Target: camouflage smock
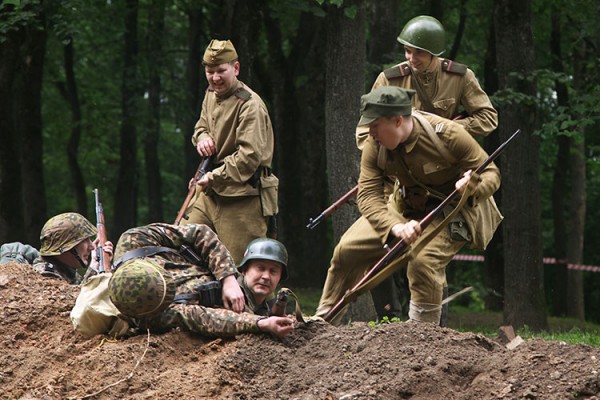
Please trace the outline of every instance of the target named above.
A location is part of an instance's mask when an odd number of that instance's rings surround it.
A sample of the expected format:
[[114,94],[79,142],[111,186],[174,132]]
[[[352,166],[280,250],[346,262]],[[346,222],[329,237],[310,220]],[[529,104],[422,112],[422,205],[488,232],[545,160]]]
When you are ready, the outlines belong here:
[[62,263],[55,259],[53,259],[51,263],[48,258],[38,257],[33,262],[33,267],[36,272],[40,273],[43,277],[66,280],[70,284],[80,284],[83,280],[82,276],[80,275],[78,271]]
[[[216,234],[205,225],[191,224],[178,226],[161,223],[157,223],[128,230],[120,237],[115,250],[115,260],[128,251],[147,246],[160,246],[179,250],[182,244],[190,245],[203,262],[203,266],[192,264],[180,255],[172,253],[161,253],[146,257],[149,261],[159,264],[170,272],[177,285],[176,294],[184,294],[195,293],[195,289],[199,284],[224,278],[238,273],[229,252],[218,239]],[[238,313],[225,309],[212,308],[191,304],[171,304],[167,310],[155,317],[135,321],[140,328],[149,328],[155,331],[165,331],[177,327],[199,333],[207,336],[226,337],[248,332],[261,332],[256,323],[262,317],[246,312]]]

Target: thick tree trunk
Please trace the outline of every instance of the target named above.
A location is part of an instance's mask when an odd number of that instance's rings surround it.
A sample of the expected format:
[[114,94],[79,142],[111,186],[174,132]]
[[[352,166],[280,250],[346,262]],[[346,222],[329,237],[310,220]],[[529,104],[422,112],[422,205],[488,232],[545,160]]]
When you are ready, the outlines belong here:
[[[359,116],[360,98],[364,91],[364,68],[366,57],[364,46],[365,32],[365,12],[361,1],[354,0],[349,2],[344,2],[344,6],[355,6],[359,10],[354,18],[348,18],[344,13],[344,8],[330,7],[328,11],[326,35],[327,50],[326,67],[326,90],[325,105],[327,168],[329,175],[329,194],[331,199],[337,199],[355,185],[358,179],[360,154],[356,147],[354,133]],[[356,207],[341,207],[333,216],[334,243],[337,243],[342,235],[358,217],[359,213]],[[348,317],[353,320],[375,320],[374,310],[369,301],[371,296],[363,296],[349,308]]]
[[165,0],[153,0],[149,7],[147,46],[147,66],[149,75],[148,80],[148,112],[144,142],[144,149],[147,191],[149,210],[148,218],[150,222],[164,222],[162,190],[162,181],[160,173],[160,163],[158,155],[158,150],[161,127],[161,108],[160,104],[161,92],[161,83],[162,59],[164,58],[162,40],[164,32]]
[[[0,243],[24,240],[21,171],[19,156],[20,143],[15,126],[14,115],[14,78],[18,71],[18,56],[23,36],[16,31],[7,32],[5,41],[0,41],[0,96],[0,144],[0,193]],[[0,24],[10,17],[12,7],[6,6],[0,10]]]
[[386,64],[402,62],[397,60],[394,50],[402,47],[396,40],[400,32],[401,27],[398,26],[401,2],[385,0],[375,0],[369,2],[368,17],[370,34],[368,38],[367,47],[367,60],[368,66],[367,79],[365,91],[368,91],[383,68]]
[[35,247],[39,247],[39,233],[47,217],[42,156],[43,150],[41,108],[41,93],[46,42],[45,17],[42,9],[44,5],[40,4],[29,10],[36,13],[35,21],[19,32],[23,35],[22,47],[20,52],[14,89],[13,106],[14,119],[17,133],[21,139],[20,147],[21,179],[23,191],[23,224],[25,232],[25,241]]
[[126,229],[136,226],[137,214],[137,195],[138,181],[136,128],[138,83],[137,77],[138,35],[137,29],[138,13],[138,0],[126,0],[123,66],[121,96],[122,118],[120,132],[120,155],[119,174],[117,180],[117,189],[115,195],[115,203],[114,217],[111,229],[111,237],[118,238]]
[[[500,138],[505,139],[520,127],[522,134],[503,156],[503,179],[501,188],[503,201],[503,207],[506,218],[503,223],[504,237],[505,271],[504,322],[517,328],[527,325],[534,330],[547,329],[543,276],[538,162],[539,154],[539,137],[532,135],[535,128],[535,109],[526,103],[505,105],[500,108]],[[500,0],[494,3],[494,13],[496,32],[497,63],[500,89],[511,89],[529,96],[535,96],[535,87],[531,82],[515,77],[511,72],[518,72],[528,78],[535,65],[531,26],[531,0]]]
[[[558,147],[552,183],[552,205],[554,236],[554,257],[558,260],[567,260],[567,225],[565,215],[568,198],[567,181],[569,173],[569,156],[571,140],[568,136],[561,134],[557,137]],[[556,264],[553,272],[547,272],[552,282],[552,290],[551,294],[552,304],[552,314],[556,316],[565,316],[567,312],[567,263]],[[554,68],[558,72],[564,72],[561,45],[561,38],[560,15],[556,10],[552,15],[551,36],[550,46]],[[567,87],[558,79],[555,83],[558,105],[565,108],[569,103]]]

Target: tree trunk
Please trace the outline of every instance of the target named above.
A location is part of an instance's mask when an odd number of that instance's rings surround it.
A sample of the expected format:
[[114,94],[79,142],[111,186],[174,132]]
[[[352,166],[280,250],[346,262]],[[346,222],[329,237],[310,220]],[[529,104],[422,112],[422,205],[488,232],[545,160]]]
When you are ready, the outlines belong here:
[[68,164],[77,205],[77,211],[84,216],[88,215],[87,212],[87,193],[85,193],[85,184],[82,172],[78,160],[79,148],[82,130],[82,119],[81,106],[78,93],[74,67],[74,52],[73,37],[64,38],[67,42],[63,48],[63,52],[65,75],[66,80],[65,84],[59,83],[58,87],[61,94],[70,107],[71,113],[71,133],[67,147],[67,156]]
[[[365,12],[360,0],[344,1],[344,7],[353,6],[359,10],[354,18],[346,17],[344,9],[333,6],[328,9],[326,34],[327,51],[326,66],[325,127],[326,133],[327,168],[329,177],[329,194],[331,199],[337,199],[355,185],[358,179],[360,154],[356,147],[354,133],[359,116],[360,98],[364,93],[364,68],[366,57],[364,45],[365,35]],[[338,243],[342,235],[358,217],[359,213],[356,207],[343,207],[333,214],[333,224],[334,242]],[[370,296],[364,296],[349,307],[348,316],[351,320],[371,320],[376,318],[373,306],[369,307]]]
[[[565,216],[568,191],[567,186],[567,177],[569,173],[569,156],[571,140],[567,135],[561,134],[557,137],[558,147],[552,183],[552,204],[554,239],[554,257],[558,260],[567,260],[567,224]],[[546,272],[552,278],[552,291],[551,295],[552,303],[552,315],[564,317],[567,313],[567,263],[556,263],[552,272]],[[560,13],[555,10],[552,15],[550,46],[552,57],[552,64],[557,72],[564,72],[561,45]],[[556,80],[555,85],[558,106],[567,107],[569,102],[567,88],[560,80]]]
[[158,155],[158,150],[161,127],[161,108],[160,104],[161,92],[161,75],[163,63],[161,61],[164,57],[162,40],[164,32],[165,0],[153,0],[149,7],[147,46],[147,66],[149,75],[148,80],[148,112],[146,129],[144,141],[144,149],[147,190],[149,211],[148,218],[150,222],[164,222],[162,190],[162,181],[160,173],[160,163]]
[[364,91],[368,91],[379,74],[385,65],[391,63],[396,63],[401,61],[395,59],[396,55],[394,50],[402,46],[396,40],[400,32],[398,24],[400,7],[401,3],[396,1],[380,0],[374,0],[369,3],[369,34],[367,45],[367,57],[368,69],[367,84]]
[[[0,147],[0,244],[24,239],[21,170],[19,157],[20,145],[19,137],[15,128],[14,100],[15,96],[14,80],[18,70],[18,56],[23,36],[17,31],[8,31],[4,41],[0,41],[0,92],[0,143],[3,143]],[[14,7],[6,5],[0,9],[0,23],[9,18]]]
[[[534,330],[547,329],[543,275],[541,233],[539,179],[539,137],[532,135],[535,128],[535,109],[527,103],[523,102],[519,104],[506,104],[500,108],[500,137],[504,140],[518,128],[522,130],[521,135],[503,156],[502,187],[503,206],[506,218],[503,223],[505,264],[504,322],[518,328],[527,325]],[[528,78],[534,67],[534,50],[531,27],[531,1],[513,0],[498,0],[494,5],[498,75],[500,89],[511,89],[529,96],[535,96],[535,87],[533,83],[510,74],[517,72]]]
[[121,88],[122,112],[122,118],[120,132],[120,160],[115,197],[114,219],[111,229],[111,237],[118,238],[126,229],[136,226],[137,214],[137,153],[136,128],[138,83],[137,78],[138,36],[137,30],[138,12],[138,0],[127,0],[126,4],[122,84]]
[[39,233],[47,217],[44,184],[43,164],[42,160],[43,150],[41,110],[41,92],[43,76],[43,69],[46,44],[45,16],[43,12],[43,4],[32,5],[28,10],[35,13],[35,20],[20,31],[22,38],[22,43],[15,80],[13,103],[14,119],[17,133],[21,138],[20,148],[21,178],[23,193],[23,224],[25,232],[25,241],[35,247],[39,247]]

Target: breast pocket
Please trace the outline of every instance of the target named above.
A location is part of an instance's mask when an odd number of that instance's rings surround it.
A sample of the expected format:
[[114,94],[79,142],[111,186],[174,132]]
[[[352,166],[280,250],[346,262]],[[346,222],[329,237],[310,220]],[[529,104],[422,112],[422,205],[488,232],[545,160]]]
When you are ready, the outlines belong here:
[[[448,99],[444,99],[440,100],[434,102],[433,105],[435,109],[440,110],[445,114],[445,113],[450,112],[454,109],[456,103],[455,99],[449,98]],[[441,115],[441,114],[436,113],[436,114]]]
[[451,165],[445,162],[427,162],[423,164],[423,171],[426,176],[434,176],[438,174],[446,175],[451,167]]

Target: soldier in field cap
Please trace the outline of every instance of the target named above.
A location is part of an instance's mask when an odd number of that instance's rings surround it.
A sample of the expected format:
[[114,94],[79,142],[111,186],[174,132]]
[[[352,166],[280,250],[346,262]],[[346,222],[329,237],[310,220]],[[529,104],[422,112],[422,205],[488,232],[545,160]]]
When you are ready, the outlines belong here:
[[240,64],[235,47],[230,40],[211,40],[202,56],[205,73],[209,85],[203,101],[201,113],[191,141],[201,157],[212,157],[211,169],[197,183],[195,196],[187,213],[190,218],[184,223],[199,223],[207,225],[216,232],[223,244],[227,247],[237,264],[242,260],[245,246],[254,239],[267,237],[268,221],[278,213],[277,200],[278,178],[271,173],[274,145],[274,134],[267,109],[260,96],[238,79]]
[[[406,266],[410,290],[409,319],[416,321],[439,323],[446,265],[466,243],[475,248],[485,247],[502,217],[497,210],[492,195],[500,185],[499,169],[492,163],[480,174],[479,179],[470,179],[471,172],[481,165],[488,156],[474,138],[460,124],[433,114],[410,110],[415,91],[394,86],[383,86],[361,97],[361,117],[358,125],[367,127],[369,134],[362,152],[357,203],[362,215],[342,237],[335,249],[316,316],[325,316],[350,288],[354,287],[364,275],[365,271],[374,266],[386,253],[385,245],[391,247],[399,240],[412,244],[422,235],[426,235],[441,225],[445,215],[452,211],[452,207],[439,214],[423,232],[418,221],[437,207],[456,188],[462,193],[468,189],[469,201],[447,226],[443,226],[421,250],[407,259],[395,259],[390,265]],[[384,196],[384,182],[388,178],[396,182],[392,197]],[[343,314],[339,313],[333,323],[338,323]],[[495,221],[485,226],[480,221]]]
[[[386,69],[380,73],[373,85],[372,89],[384,86],[396,86],[417,91],[412,98],[412,104],[416,109],[426,111],[450,119],[454,119],[473,136],[486,136],[496,129],[498,122],[497,113],[487,95],[481,87],[474,73],[467,66],[440,56],[445,52],[446,40],[445,30],[441,22],[432,16],[421,15],[413,18],[404,25],[397,39],[398,43],[402,45],[406,61]],[[403,271],[400,272],[372,291],[373,299],[379,316],[395,317],[401,315],[402,292],[406,292]],[[361,150],[368,135],[367,126],[358,126],[356,132],[357,145]],[[442,324],[446,326],[447,309]],[[393,187],[389,183],[388,192]]]

